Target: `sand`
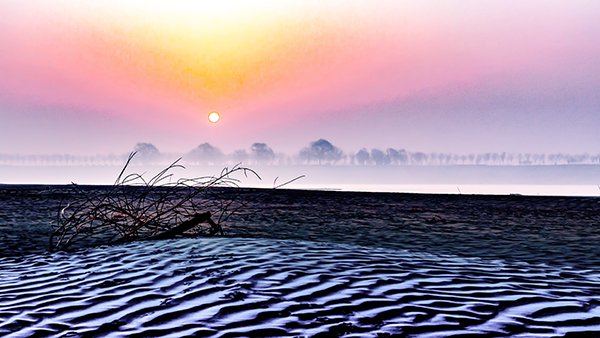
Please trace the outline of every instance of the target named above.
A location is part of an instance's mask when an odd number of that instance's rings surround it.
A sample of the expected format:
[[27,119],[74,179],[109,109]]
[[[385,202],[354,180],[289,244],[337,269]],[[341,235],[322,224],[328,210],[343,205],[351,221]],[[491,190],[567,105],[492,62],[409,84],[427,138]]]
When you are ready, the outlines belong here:
[[96,247],[69,253],[38,254],[0,258],[0,335],[8,337],[193,337],[387,337],[463,337],[470,336],[555,337],[584,332],[600,335],[600,273],[593,270],[442,255],[334,243],[267,239],[221,238],[203,238],[131,243],[122,245]]
[[452,337],[525,337],[600,336],[600,199],[564,197],[436,195],[277,190],[263,196],[260,190],[247,190],[241,197],[245,205],[224,224],[228,237],[183,239],[112,246],[92,246],[68,253],[47,253],[49,224],[55,217],[59,203],[67,191],[61,186],[4,186],[0,191],[0,337],[180,337],[191,336],[226,337],[246,336],[263,337]]

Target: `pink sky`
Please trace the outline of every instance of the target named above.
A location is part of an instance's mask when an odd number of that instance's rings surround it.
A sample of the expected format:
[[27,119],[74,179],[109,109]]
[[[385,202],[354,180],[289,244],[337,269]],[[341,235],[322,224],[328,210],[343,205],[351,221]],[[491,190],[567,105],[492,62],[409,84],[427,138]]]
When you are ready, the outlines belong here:
[[[151,142],[164,152],[185,152],[207,141],[227,151],[248,147],[254,142],[266,142],[277,151],[292,153],[319,138],[325,138],[346,151],[355,151],[363,147],[398,148],[427,151],[475,152],[479,151],[600,152],[600,135],[594,125],[600,125],[600,25],[595,15],[600,12],[600,3],[592,1],[418,1],[287,1],[224,1],[216,5],[195,1],[0,1],[0,153],[70,153],[74,154],[119,153],[129,152],[136,142]],[[221,113],[222,120],[213,126],[205,117],[213,109]]]

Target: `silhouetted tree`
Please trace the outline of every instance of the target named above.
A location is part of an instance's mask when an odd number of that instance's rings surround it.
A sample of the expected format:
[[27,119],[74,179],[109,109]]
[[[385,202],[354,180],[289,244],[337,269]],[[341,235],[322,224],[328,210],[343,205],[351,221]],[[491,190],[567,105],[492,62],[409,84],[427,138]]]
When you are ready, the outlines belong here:
[[205,164],[211,163],[215,164],[219,164],[222,160],[224,155],[220,149],[211,145],[208,143],[204,143],[195,148],[186,155],[186,158],[191,161],[196,163]]
[[[135,145],[134,150],[138,154],[134,157],[138,160],[143,163],[152,163],[158,161],[160,157],[160,153],[158,149],[154,145],[150,143],[144,143],[140,142]],[[87,162],[87,159],[84,160]]]
[[311,142],[309,146],[301,150],[299,157],[304,161],[308,163],[313,160],[317,160],[318,164],[322,164],[322,161],[327,161],[335,163],[342,159],[343,154],[341,150],[334,146],[328,141],[323,139],[317,140],[319,141]]
[[360,150],[359,151],[356,155],[356,159],[357,161],[360,165],[364,165],[368,163],[370,159],[370,156],[368,151],[364,148]]
[[407,152],[403,149],[397,150],[390,148],[388,148],[387,151],[388,156],[389,156],[392,163],[403,165],[408,163],[408,156]]
[[301,163],[309,164],[311,160],[311,156],[310,152],[308,148],[304,148],[300,150],[298,157]]
[[391,161],[389,155],[378,149],[372,149],[371,152],[371,157],[377,166],[378,165],[386,165],[391,163]]
[[269,162],[273,160],[275,156],[273,150],[264,143],[254,143],[251,147],[252,152],[254,160],[256,161],[256,164],[260,164],[261,161],[265,161]]

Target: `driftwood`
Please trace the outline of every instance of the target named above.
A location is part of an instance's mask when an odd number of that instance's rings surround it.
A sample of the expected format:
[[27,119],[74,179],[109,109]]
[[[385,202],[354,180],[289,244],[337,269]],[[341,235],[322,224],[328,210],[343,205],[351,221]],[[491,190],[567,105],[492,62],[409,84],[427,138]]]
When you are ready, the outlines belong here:
[[213,236],[217,234],[224,235],[222,227],[211,219],[211,212],[206,212],[202,213],[195,213],[190,220],[185,221],[180,224],[160,233],[146,237],[123,237],[118,240],[113,242],[113,244],[120,244],[140,240],[157,240],[172,239],[178,236],[202,223],[208,223],[211,227],[208,236]]
[[[52,225],[53,229],[49,239],[49,250],[64,250],[83,245],[111,244],[129,242],[137,240],[154,240],[171,238],[193,229],[198,233],[210,236],[225,235],[221,225],[234,213],[247,204],[249,200],[242,201],[238,200],[243,192],[238,185],[239,180],[232,176],[236,174],[251,175],[261,179],[253,170],[237,165],[231,168],[225,167],[219,175],[202,177],[173,179],[172,169],[185,168],[179,164],[180,158],[148,180],[141,174],[134,173],[126,174],[127,169],[135,153],[131,153],[113,186],[100,188],[80,186],[74,183],[70,187],[70,192],[60,204],[56,220]],[[288,184],[304,176],[300,176],[280,185],[274,185],[273,190]],[[201,223],[207,223],[210,227],[207,232],[202,231]]]
[[[65,250],[83,245],[112,244],[129,242],[137,240],[151,240],[171,238],[193,229],[201,230],[200,224],[204,223],[210,225],[204,235],[212,236],[224,234],[221,224],[245,203],[237,201],[242,191],[237,189],[239,180],[231,176],[237,173],[250,174],[260,178],[253,170],[235,165],[233,168],[224,168],[218,176],[172,179],[172,169],[184,168],[176,161],[147,181],[141,173],[126,174],[126,170],[135,153],[132,153],[116,180],[113,186],[104,188],[90,188],[73,183],[70,187],[70,192],[60,204],[56,221],[49,239],[49,250]],[[234,188],[229,190],[221,190],[224,188]],[[68,199],[68,203],[62,204]]]
[[206,212],[204,213],[198,213],[194,214],[192,218],[170,229],[158,234],[144,238],[141,238],[141,240],[154,240],[171,239],[178,235],[184,234],[183,233],[188,230],[191,229],[201,223],[205,222],[211,225],[211,229],[208,235],[212,236],[217,233],[224,234],[222,229],[220,225],[216,224],[211,218],[211,212]]

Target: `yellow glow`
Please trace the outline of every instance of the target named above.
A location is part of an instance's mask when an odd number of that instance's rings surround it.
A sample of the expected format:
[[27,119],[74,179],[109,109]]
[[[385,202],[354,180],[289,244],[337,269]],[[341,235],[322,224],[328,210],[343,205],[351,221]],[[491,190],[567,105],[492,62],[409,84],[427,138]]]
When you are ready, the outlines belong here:
[[132,81],[149,84],[163,92],[185,97],[199,106],[203,104],[217,105],[257,97],[278,88],[286,88],[286,83],[301,84],[304,78],[310,79],[311,74],[322,74],[321,69],[333,69],[341,65],[345,51],[351,54],[356,50],[354,44],[360,44],[360,27],[340,29],[345,19],[338,7],[324,9],[319,5],[307,6],[305,1],[281,2],[274,0],[253,1],[229,0],[216,2],[175,0],[167,3],[158,0],[138,1],[109,1],[100,5],[96,3],[63,0],[66,13],[71,13],[69,25],[84,24],[90,29],[71,29],[82,36],[70,36],[87,58],[95,58],[93,64],[103,64],[101,68],[104,73],[111,72]]
[[250,107],[274,104],[283,100],[292,100],[322,92],[316,87],[333,88],[332,82],[347,83],[346,77],[355,76],[371,63],[372,55],[382,55],[374,47],[372,36],[380,37],[368,24],[380,21],[364,19],[366,9],[342,5],[356,0],[295,0],[291,1],[261,0],[254,1],[226,0],[217,2],[186,0],[107,0],[103,2],[72,0],[55,0],[62,6],[51,6],[55,14],[46,31],[54,34],[39,40],[22,39],[38,50],[48,51],[51,56],[44,59],[51,67],[62,66],[75,77],[84,76],[93,84],[102,84],[129,99],[136,92],[141,103],[148,97],[183,116],[204,119],[197,111],[226,110],[229,116],[248,113]]
[[208,116],[209,121],[212,123],[217,123],[220,119],[220,115],[216,112],[211,112]]

